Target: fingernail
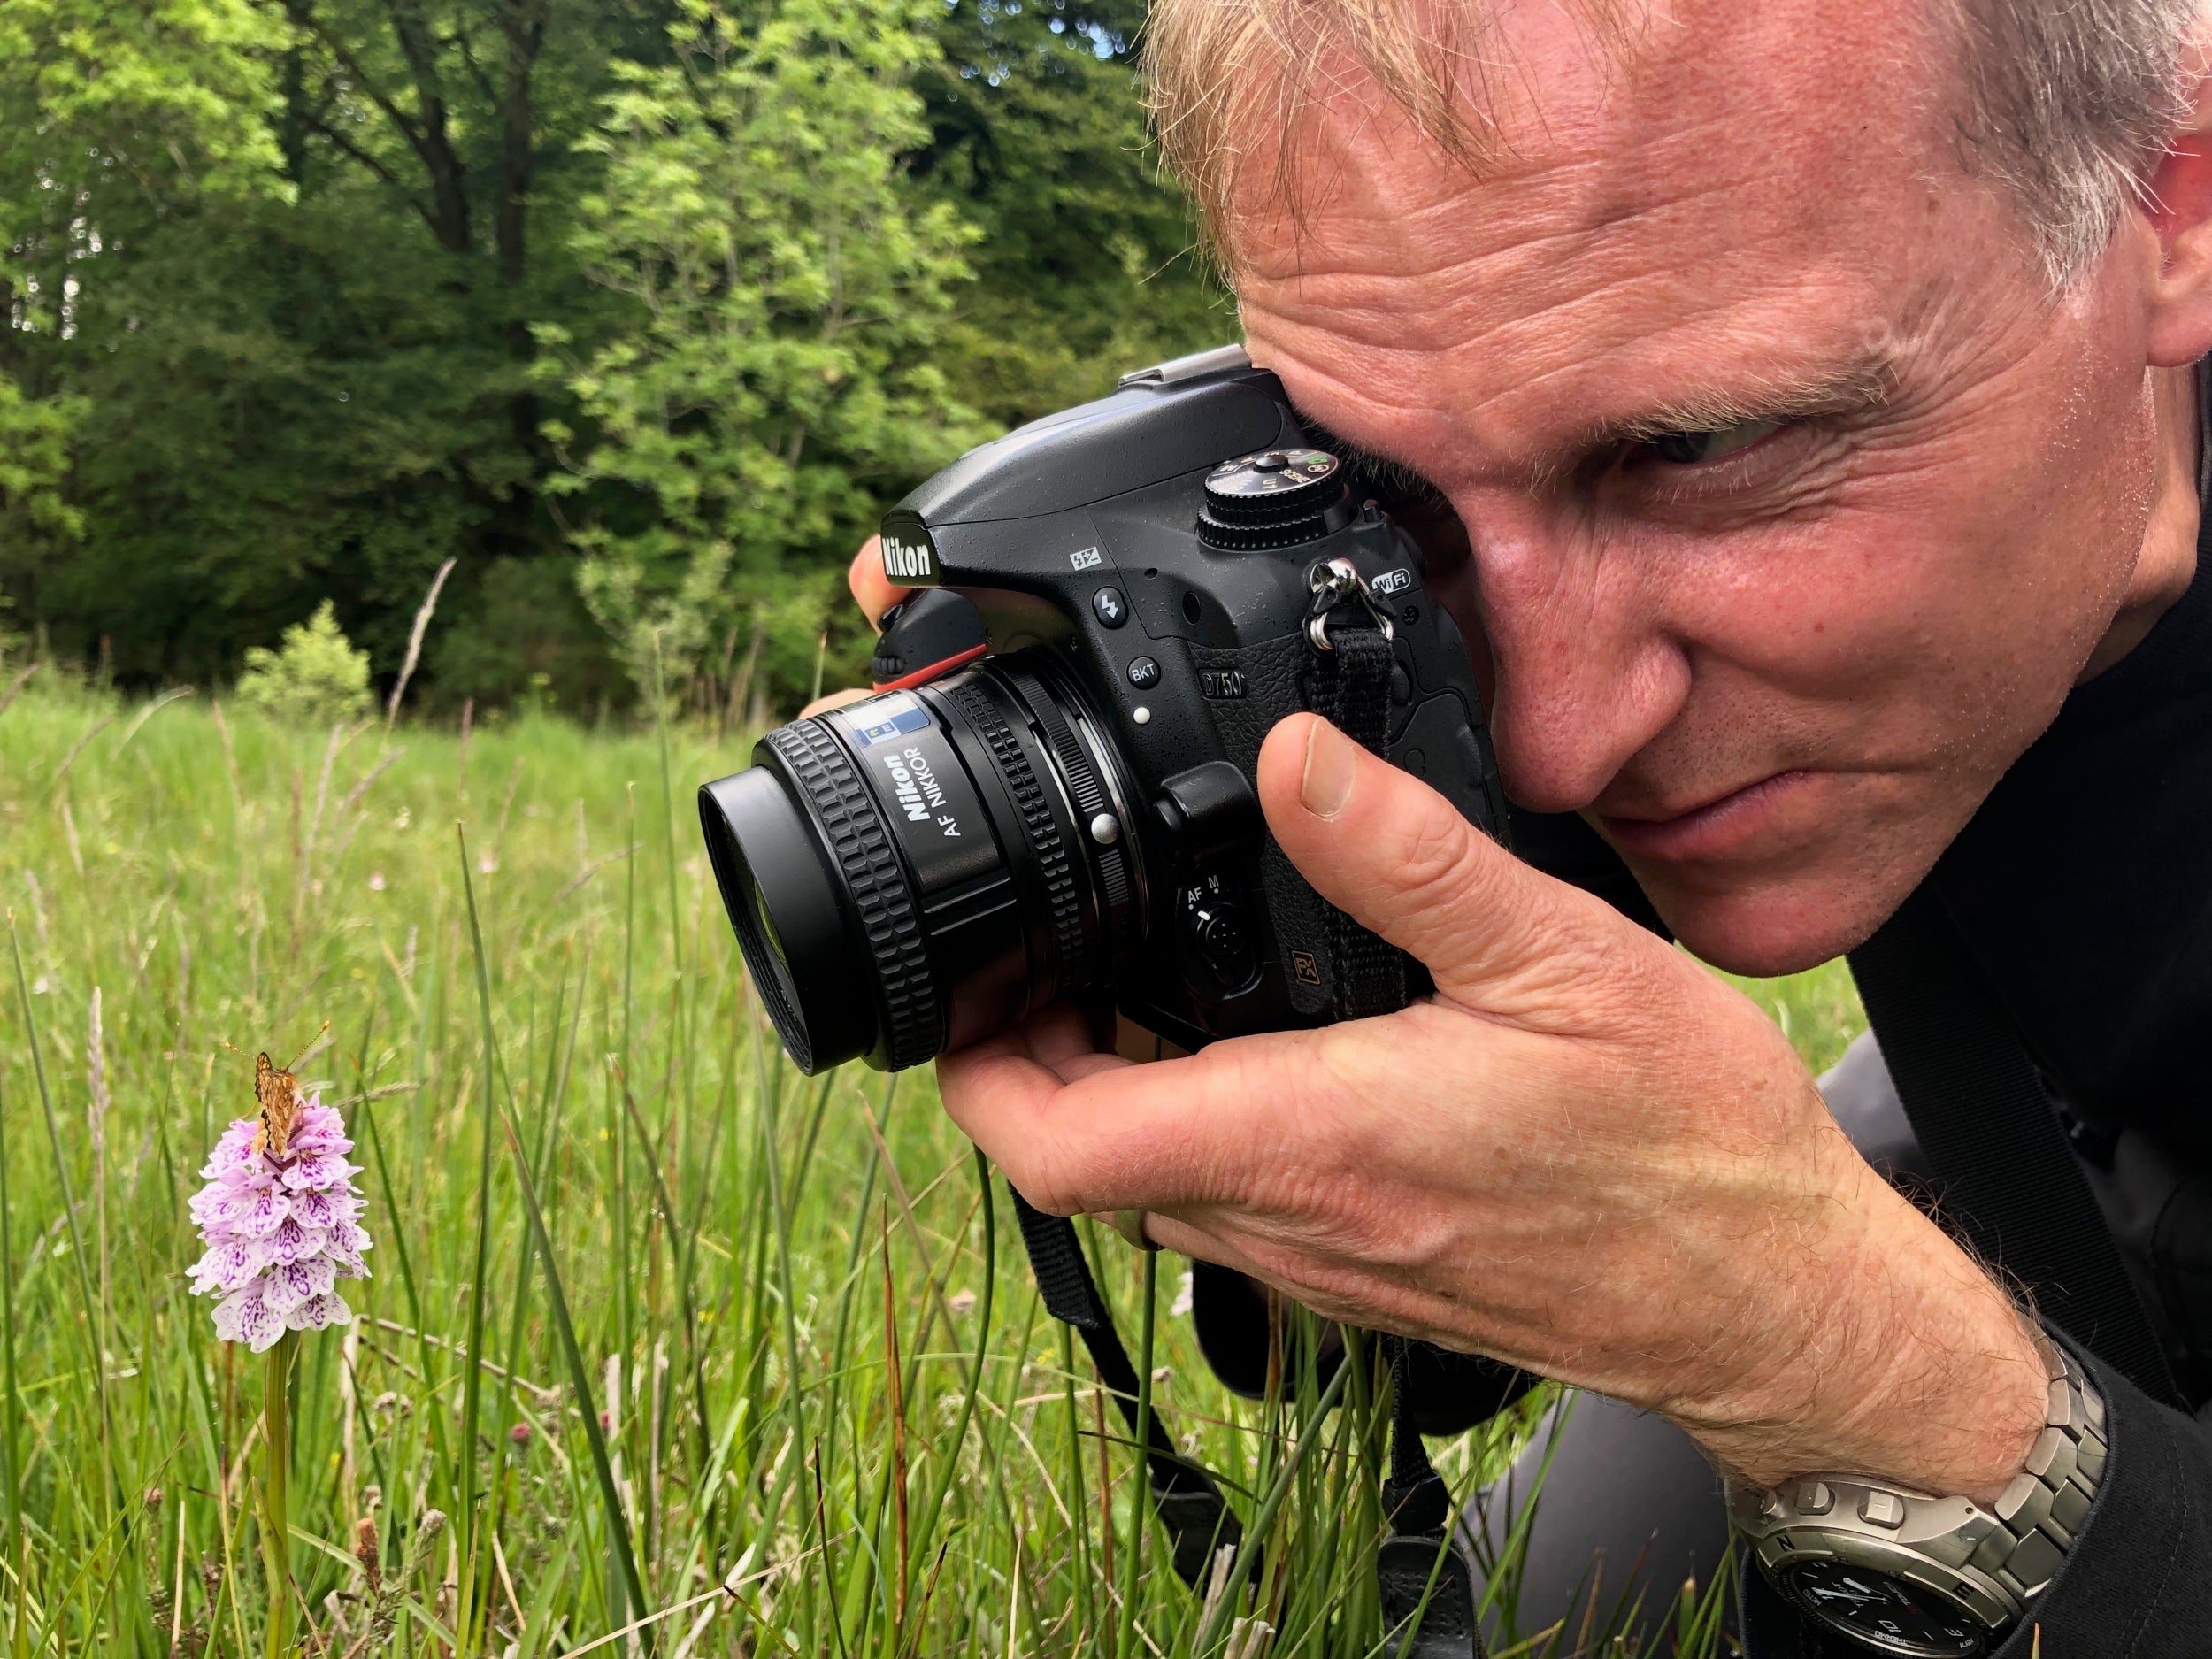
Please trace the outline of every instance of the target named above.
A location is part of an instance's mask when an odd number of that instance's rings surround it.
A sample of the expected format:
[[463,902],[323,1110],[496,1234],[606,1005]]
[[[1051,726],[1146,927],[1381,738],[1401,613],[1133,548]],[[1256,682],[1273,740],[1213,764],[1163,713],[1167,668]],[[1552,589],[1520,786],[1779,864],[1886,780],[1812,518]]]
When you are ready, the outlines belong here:
[[1306,757],[1301,787],[1301,802],[1309,811],[1324,818],[1333,818],[1342,810],[1351,792],[1355,775],[1356,749],[1349,740],[1326,720],[1316,719],[1310,728]]

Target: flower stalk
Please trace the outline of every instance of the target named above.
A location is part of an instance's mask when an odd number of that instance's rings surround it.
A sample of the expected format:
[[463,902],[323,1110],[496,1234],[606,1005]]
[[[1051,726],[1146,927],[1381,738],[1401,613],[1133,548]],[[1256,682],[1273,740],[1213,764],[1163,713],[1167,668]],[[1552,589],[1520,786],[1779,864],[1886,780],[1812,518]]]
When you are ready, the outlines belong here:
[[288,1476],[291,1437],[290,1372],[299,1337],[296,1331],[285,1330],[265,1355],[264,1438],[266,1452],[261,1486],[264,1557],[268,1589],[268,1609],[265,1659],[280,1659],[288,1650],[294,1585],[289,1564],[288,1523]]
[[360,1195],[349,1179],[361,1171],[344,1156],[352,1148],[339,1112],[300,1091],[292,1073],[274,1067],[265,1052],[257,1059],[256,1086],[260,1114],[230,1124],[200,1174],[207,1184],[190,1203],[206,1251],[190,1271],[193,1294],[219,1296],[212,1315],[217,1336],[265,1356],[263,1416],[265,1462],[259,1487],[263,1550],[268,1595],[265,1659],[279,1659],[288,1651],[294,1586],[289,1566],[288,1484],[292,1427],[289,1383],[301,1332],[349,1323],[353,1313],[337,1289],[339,1280],[369,1276],[361,1258],[372,1241],[359,1224]]

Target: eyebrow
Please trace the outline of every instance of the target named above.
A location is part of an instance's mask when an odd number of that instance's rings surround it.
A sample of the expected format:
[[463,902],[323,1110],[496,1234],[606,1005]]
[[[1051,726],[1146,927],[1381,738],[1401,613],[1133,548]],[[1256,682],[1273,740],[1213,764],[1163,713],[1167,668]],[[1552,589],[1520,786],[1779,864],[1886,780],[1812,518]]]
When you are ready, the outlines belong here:
[[[1571,437],[1553,457],[1536,467],[1527,484],[1538,490],[1610,447],[1648,442],[1671,434],[1718,431],[1755,421],[1789,422],[1849,415],[1882,406],[1893,396],[1900,377],[1896,358],[1890,350],[1869,348],[1824,369],[1798,375],[1784,374],[1738,389],[1714,389],[1655,403],[1638,414],[1595,423]],[[1347,439],[1294,401],[1293,411],[1314,444],[1336,455],[1385,493],[1404,498],[1442,498],[1442,488],[1416,468]]]
[[1882,405],[1891,397],[1898,380],[1896,362],[1888,352],[1868,350],[1823,371],[1809,374],[1778,376],[1762,385],[1695,393],[1678,400],[1661,402],[1636,416],[1601,423],[1584,434],[1578,447],[1585,454],[1614,444],[1646,442],[1671,434],[1717,431],[1756,421],[1783,422],[1854,413]]

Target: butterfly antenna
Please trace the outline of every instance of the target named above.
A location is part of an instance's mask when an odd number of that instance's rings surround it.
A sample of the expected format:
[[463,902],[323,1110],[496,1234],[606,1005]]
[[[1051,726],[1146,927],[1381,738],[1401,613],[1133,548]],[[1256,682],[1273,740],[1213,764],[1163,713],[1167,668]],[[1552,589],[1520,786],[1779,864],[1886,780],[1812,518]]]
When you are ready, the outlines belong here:
[[281,1069],[289,1071],[296,1071],[320,1049],[327,1041],[331,1028],[331,1021],[326,1020],[311,1041],[297,1056]]

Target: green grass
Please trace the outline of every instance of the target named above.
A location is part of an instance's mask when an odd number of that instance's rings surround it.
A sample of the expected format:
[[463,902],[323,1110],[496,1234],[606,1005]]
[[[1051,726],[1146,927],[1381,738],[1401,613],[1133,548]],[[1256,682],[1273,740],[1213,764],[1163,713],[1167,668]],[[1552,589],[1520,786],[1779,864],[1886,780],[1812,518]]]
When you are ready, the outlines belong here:
[[[0,715],[0,890],[23,970],[0,959],[1,1354],[0,1620],[12,1659],[74,1651],[257,1653],[268,1621],[259,1525],[261,1364],[219,1342],[182,1276],[198,1249],[184,1206],[220,1127],[250,1110],[252,1055],[265,1047],[344,1105],[376,1244],[352,1327],[300,1343],[288,1495],[296,1629],[329,1655],[573,1653],[650,1615],[608,1654],[889,1655],[1189,1653],[1204,1620],[1130,1502],[1133,1459],[1083,1361],[1038,1305],[1007,1207],[937,1109],[928,1074],[798,1076],[783,1062],[747,988],[695,838],[691,788],[743,757],[702,731],[596,734],[541,718],[457,734],[290,732],[195,699],[131,706],[68,690],[25,695]],[[1181,1445],[1234,1482],[1244,1513],[1282,1486],[1256,1606],[1272,1641],[1215,1620],[1239,1654],[1366,1655],[1380,1637],[1371,1577],[1381,1437],[1369,1370],[1354,1367],[1341,1410],[1322,1419],[1310,1373],[1258,1407],[1221,1392],[1168,1303],[1182,1264],[1161,1262],[1152,1402]],[[1828,1058],[1856,1014],[1833,970],[1769,994],[1808,1052]],[[1514,1422],[1432,1448],[1462,1494],[1510,1448]],[[1094,1253],[1133,1338],[1143,1280],[1138,1258],[1108,1236]],[[355,1551],[365,1517],[389,1582],[373,1604]],[[105,1115],[95,1125],[91,1008],[98,992]],[[1707,1646],[1671,1617],[1660,1650]]]

